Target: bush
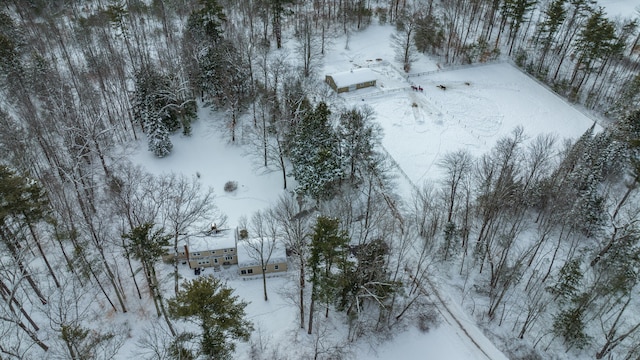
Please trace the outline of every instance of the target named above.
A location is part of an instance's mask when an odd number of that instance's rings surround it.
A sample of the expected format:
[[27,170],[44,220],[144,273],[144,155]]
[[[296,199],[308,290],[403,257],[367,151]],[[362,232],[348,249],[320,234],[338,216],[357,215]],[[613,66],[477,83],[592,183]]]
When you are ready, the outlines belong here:
[[429,332],[433,328],[438,326],[440,322],[439,316],[435,310],[436,309],[427,309],[427,310],[419,314],[417,318],[417,326],[420,331],[424,333]]
[[240,239],[247,239],[248,237],[248,231],[246,229],[242,229],[239,231],[239,235]]
[[236,181],[229,181],[225,183],[224,187],[224,191],[227,192],[232,192],[236,190],[238,185]]

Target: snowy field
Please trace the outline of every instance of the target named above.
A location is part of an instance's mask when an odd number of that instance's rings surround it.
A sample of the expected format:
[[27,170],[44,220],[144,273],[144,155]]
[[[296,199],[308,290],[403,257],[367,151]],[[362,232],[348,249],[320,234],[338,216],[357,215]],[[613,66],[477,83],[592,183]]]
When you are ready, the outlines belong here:
[[[568,105],[565,101],[532,80],[509,63],[502,63],[455,70],[446,70],[423,76],[412,77],[408,80],[423,88],[422,92],[414,91],[407,87],[405,91],[397,92],[371,100],[364,96],[364,101],[376,110],[378,120],[386,132],[383,144],[414,184],[439,177],[437,162],[443,154],[464,148],[477,155],[487,153],[499,138],[509,135],[516,127],[521,126],[529,138],[545,133],[554,133],[559,139],[575,137],[592,125],[592,119]],[[359,102],[351,100],[356,106]]]
[[[379,76],[377,87],[333,97],[338,106],[370,105],[376,112],[376,118],[384,130],[383,145],[414,185],[429,180],[438,181],[437,160],[447,152],[463,148],[478,156],[489,150],[499,138],[510,133],[517,126],[522,126],[530,139],[541,133],[554,133],[560,138],[575,138],[593,124],[593,120],[568,104],[509,64],[503,63],[441,71],[435,62],[423,57],[413,65],[410,78],[398,70],[390,43],[391,26],[372,26],[363,32],[351,34],[348,42],[343,38],[335,39],[318,77],[359,66],[370,66]],[[214,187],[218,207],[229,216],[228,226],[235,227],[240,218],[272,204],[284,192],[280,172],[265,172],[242,146],[229,143],[230,137],[220,133],[220,121],[206,109],[200,109],[200,119],[193,126],[193,136],[188,138],[178,135],[173,136],[174,149],[171,155],[163,159],[154,158],[142,143],[132,157],[134,162],[142,164],[152,173],[175,172],[191,176],[199,176],[204,185]],[[352,354],[357,359],[386,359],[390,358],[467,360],[478,359],[507,359],[479,331],[451,294],[442,293],[451,306],[440,327],[425,334],[410,328],[384,343],[371,339],[360,342]],[[249,317],[260,331],[267,348],[278,348],[293,359],[302,353],[294,347],[302,347],[308,339],[305,333],[298,330],[297,310],[289,298],[289,287],[294,285],[293,274],[268,280],[270,300],[265,303],[262,298],[262,281],[241,281],[230,268],[216,274],[226,279],[241,297],[251,303],[247,309]],[[238,181],[238,190],[229,194],[222,190],[225,182]],[[238,350],[238,359],[249,359],[249,344],[242,344]],[[411,83],[422,85],[424,92],[410,90]],[[194,277],[185,266],[182,270],[185,278]]]

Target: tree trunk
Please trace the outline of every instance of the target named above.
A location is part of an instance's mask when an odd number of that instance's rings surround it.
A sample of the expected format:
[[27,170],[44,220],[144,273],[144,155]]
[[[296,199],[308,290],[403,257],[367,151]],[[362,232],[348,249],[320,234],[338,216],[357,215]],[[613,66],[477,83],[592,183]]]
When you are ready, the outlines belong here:
[[141,290],[140,292],[139,286],[137,283],[136,277],[131,262],[131,258],[129,253],[130,252],[126,250],[124,237],[122,239],[123,244],[123,249],[125,249],[125,256],[127,260],[128,266],[131,273],[132,277],[139,299],[142,299]]
[[266,278],[266,267],[263,263],[262,270],[262,279],[263,283],[264,299],[266,301],[268,301],[267,289]]
[[40,254],[43,259],[48,270],[54,281],[57,288],[60,288],[61,286],[43,250],[40,242],[31,223],[27,222],[28,227],[31,234],[34,239],[37,248]]
[[305,317],[304,304],[304,298],[305,276],[305,270],[303,260],[301,260],[300,276],[299,281],[300,290],[299,299],[300,321],[300,328],[304,330],[304,321]]
[[[8,305],[11,311],[15,313],[15,311],[11,303],[15,303],[15,304],[19,309],[22,314],[33,327],[34,331],[38,331],[40,329],[37,325],[29,315],[24,309],[18,300],[14,297],[12,293],[4,283],[0,279],[0,294],[5,301]],[[8,296],[11,298],[7,299],[7,297]]]
[[7,248],[16,262],[20,271],[36,294],[40,300],[43,305],[47,305],[47,299],[40,290],[28,271],[27,270],[19,254],[13,239],[9,238],[7,231],[8,231],[3,224],[0,228],[0,236],[4,241]]
[[316,287],[315,283],[313,284],[310,305],[309,316],[309,320],[307,332],[308,334],[312,334],[313,328],[313,322],[314,312],[315,302],[316,292],[315,287]]
[[154,297],[157,301],[160,307],[163,316],[172,335],[174,338],[177,334],[169,318],[163,301],[162,294],[159,287],[159,283],[155,269],[155,266],[152,264],[150,264],[152,279],[154,283],[153,289],[154,293]]

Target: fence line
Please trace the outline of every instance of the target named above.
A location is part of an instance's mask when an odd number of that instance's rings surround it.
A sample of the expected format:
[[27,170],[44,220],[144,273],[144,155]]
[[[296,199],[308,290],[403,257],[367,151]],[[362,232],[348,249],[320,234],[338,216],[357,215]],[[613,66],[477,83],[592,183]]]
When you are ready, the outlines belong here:
[[451,65],[435,70],[411,74],[407,74],[408,77],[416,77],[428,75],[441,72],[457,70],[471,68],[487,66],[497,64],[507,63],[511,61],[508,59],[499,59],[497,60],[493,60],[481,63],[463,64]]
[[378,96],[390,94],[404,91],[408,91],[410,87],[408,86],[406,87],[394,88],[386,90],[382,90],[374,92],[369,93],[365,93],[358,95],[347,96],[341,97],[345,100],[355,100],[365,98],[370,98]]

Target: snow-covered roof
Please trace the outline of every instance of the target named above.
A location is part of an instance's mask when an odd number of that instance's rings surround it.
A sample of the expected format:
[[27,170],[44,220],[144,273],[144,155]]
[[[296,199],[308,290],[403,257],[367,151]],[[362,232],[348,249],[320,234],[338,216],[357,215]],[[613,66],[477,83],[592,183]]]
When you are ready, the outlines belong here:
[[235,231],[231,229],[222,229],[215,233],[198,235],[190,237],[187,241],[187,245],[190,252],[195,252],[211,250],[226,249],[235,247]]
[[375,72],[368,68],[360,68],[356,69],[353,69],[350,71],[331,74],[330,75],[338,88],[347,87],[353,85],[376,80],[377,77]]
[[[251,239],[238,240],[237,250],[238,264],[239,268],[260,265],[259,256],[250,246],[250,244],[256,245],[259,244],[259,239],[255,238]],[[267,264],[274,264],[286,262],[286,250],[282,241],[276,239],[275,245],[270,258]],[[264,250],[265,248],[265,258],[268,254],[268,249],[270,244],[269,240],[265,239]]]

